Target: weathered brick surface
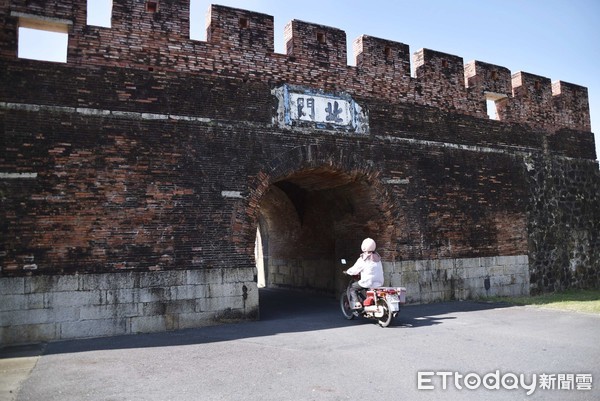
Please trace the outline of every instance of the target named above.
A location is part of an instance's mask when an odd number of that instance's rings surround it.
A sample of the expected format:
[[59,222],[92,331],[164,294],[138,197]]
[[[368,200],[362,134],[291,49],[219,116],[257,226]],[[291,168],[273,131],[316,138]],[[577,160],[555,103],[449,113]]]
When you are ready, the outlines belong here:
[[[493,293],[503,295],[577,287],[599,286],[600,187],[586,88],[525,73],[512,74],[506,68],[477,61],[464,66],[462,58],[425,48],[415,55],[415,77],[411,77],[407,44],[366,36],[354,40],[356,67],[346,65],[346,39],[343,30],[294,20],[286,28],[287,54],[273,54],[273,17],[214,5],[210,12],[207,42],[189,40],[189,2],[160,1],[158,13],[147,13],[144,1],[114,0],[112,28],[86,26],[85,0],[44,2],[17,0],[0,3],[0,128],[2,132],[0,146],[0,283],[2,287],[3,341],[20,342],[17,325],[27,331],[21,342],[82,336],[118,334],[191,327],[222,319],[257,316],[258,298],[253,276],[256,229],[261,229],[267,284],[332,292],[344,284],[339,259],[355,260],[362,237],[376,237],[389,279],[412,290],[414,301],[481,296],[481,282],[489,275]],[[289,87],[343,101],[351,98],[362,110],[361,130],[303,123],[288,126],[278,113]],[[42,16],[69,25],[68,63],[54,63],[16,59],[18,21]],[[485,100],[492,93],[500,120],[488,119]]]

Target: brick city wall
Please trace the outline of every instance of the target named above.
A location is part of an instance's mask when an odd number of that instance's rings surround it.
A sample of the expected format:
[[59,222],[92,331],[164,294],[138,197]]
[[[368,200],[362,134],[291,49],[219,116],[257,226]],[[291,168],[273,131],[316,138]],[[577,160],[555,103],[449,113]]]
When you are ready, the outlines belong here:
[[[86,1],[12,1],[1,3],[0,58],[0,117],[3,131],[0,158],[0,226],[1,342],[12,343],[166,330],[203,325],[227,318],[256,318],[258,314],[255,251],[256,229],[260,229],[266,285],[336,293],[344,283],[339,258],[354,259],[362,237],[376,237],[389,284],[408,286],[410,302],[530,293],[599,285],[600,180],[590,125],[587,88],[476,61],[464,65],[461,57],[424,49],[414,55],[415,76],[410,75],[410,55],[406,44],[362,35],[354,43],[356,66],[348,66],[344,31],[294,20],[285,27],[287,55],[273,53],[273,18],[267,15],[212,5],[206,41],[189,40],[189,2],[159,1],[155,13],[142,1],[114,0],[111,28],[86,26]],[[70,34],[66,64],[16,58],[19,27],[33,24],[64,28]],[[327,121],[306,115],[318,110],[310,102],[328,104]],[[487,117],[486,99],[495,99],[498,121]]]

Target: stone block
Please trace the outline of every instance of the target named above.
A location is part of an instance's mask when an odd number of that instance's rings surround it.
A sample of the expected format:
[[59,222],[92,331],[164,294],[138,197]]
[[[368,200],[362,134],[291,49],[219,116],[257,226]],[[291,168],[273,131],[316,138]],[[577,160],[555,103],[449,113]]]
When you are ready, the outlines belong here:
[[140,312],[141,312],[139,316],[161,316],[166,314],[167,306],[167,302],[149,302],[147,303],[140,304]]
[[418,283],[414,282],[407,282],[407,283],[403,285],[407,290],[407,297],[410,296],[414,298],[414,299],[419,298],[420,298],[420,287]]
[[228,283],[224,284],[213,284],[209,285],[209,297],[214,298],[226,297],[237,296],[241,296],[243,292],[242,289],[243,284],[239,283]]
[[455,269],[455,259],[439,259],[438,262],[437,266],[439,269],[446,270],[451,270]]
[[191,300],[208,296],[209,292],[209,285],[184,285],[184,286],[171,287],[172,299],[175,300]]
[[291,270],[290,266],[286,265],[282,265],[278,267],[278,273],[282,275],[287,276],[291,275]]
[[136,288],[124,288],[122,289],[118,288],[116,289],[106,290],[100,292],[101,304],[105,305],[118,304],[128,304],[135,303],[139,302],[140,294],[140,290]]
[[229,269],[224,269],[223,276],[223,282],[246,282],[253,281],[254,277],[254,268],[233,268]]
[[121,272],[118,273],[80,275],[80,280],[81,290],[104,290],[127,289],[135,288],[139,284],[138,273],[134,272]]
[[416,300],[417,303],[430,303],[434,301],[435,300],[432,292],[430,291],[420,291],[422,292],[418,293],[418,297]]
[[419,277],[417,272],[413,270],[414,271],[405,271],[403,272],[402,277],[403,283],[411,283],[418,282]]
[[188,284],[219,284],[224,282],[223,278],[225,269],[205,269],[203,277],[203,281],[201,281],[194,283],[189,283],[188,281]]
[[196,293],[198,286],[194,285],[182,285],[176,286],[171,287],[172,300],[180,300],[193,299],[197,297]]
[[56,340],[61,337],[57,334],[58,323],[50,323],[46,324],[33,324],[17,325],[0,327],[0,344],[9,344],[13,345],[46,342]]
[[420,272],[425,271],[430,271],[431,269],[431,261],[429,260],[416,260],[415,263],[415,270]]
[[183,300],[173,301],[167,304],[167,314],[178,315],[184,313],[193,313],[195,310],[196,301],[192,299],[187,300]]
[[472,268],[478,268],[483,266],[482,258],[465,258],[461,259],[457,259],[456,266],[461,266],[466,270]]
[[489,268],[493,266],[495,266],[499,264],[496,257],[483,257],[481,258],[480,259],[481,265],[485,268]]
[[25,277],[0,277],[0,297],[7,295],[16,295],[23,294],[25,290]]
[[[45,323],[46,319],[39,319],[40,312],[36,312],[24,310],[20,310],[16,310],[4,311],[0,312],[0,321],[3,327],[7,327],[19,325],[24,325],[30,323],[35,324],[44,321]],[[47,316],[47,311],[46,313],[41,313]]]
[[62,276],[58,275],[56,276],[38,276],[28,277],[25,281],[25,293],[37,293],[60,292],[66,292],[77,291],[79,288],[79,275],[69,276]]
[[180,300],[182,301],[160,302],[156,302],[144,303],[141,308],[141,313],[139,313],[139,316],[177,315],[183,313],[192,313],[196,311],[196,300]]
[[201,327],[215,324],[214,319],[214,313],[200,312],[195,312],[193,313],[183,313],[178,316],[179,322],[179,329],[184,329]]
[[487,276],[487,269],[483,266],[473,266],[469,267],[465,267],[463,271],[464,277],[466,279],[472,279],[483,278]]
[[510,273],[508,268],[506,265],[496,265],[484,268],[485,276],[498,276],[505,275]]
[[191,269],[185,271],[185,282],[181,284],[184,285],[197,285],[205,282],[204,274],[205,270],[203,269]]
[[152,287],[148,288],[139,288],[139,302],[145,303],[154,302],[166,302],[171,301],[172,297],[171,292],[171,288],[169,287],[166,288],[162,287]]
[[196,301],[196,307],[195,312],[214,312],[219,310],[221,306],[221,298],[203,298]]
[[36,293],[34,294],[29,294],[25,295],[26,299],[27,309],[39,309],[44,308],[47,306],[45,300],[45,294]]
[[[254,285],[255,286],[247,286],[247,289],[245,303],[246,307],[258,307],[259,305],[259,292],[258,288]],[[242,299],[244,298],[242,293]]]
[[24,295],[0,295],[0,311],[7,311],[20,310],[26,308],[27,304],[27,297]]
[[137,317],[131,318],[131,333],[135,334],[138,333],[148,333],[166,331],[168,326],[167,325],[167,319],[162,315],[157,315],[155,316],[147,316]]
[[102,303],[102,299],[103,291],[65,291],[61,292],[52,292],[48,294],[47,299],[48,305],[53,308],[58,308],[66,306],[98,305]]
[[60,323],[59,334],[61,339],[80,338],[102,337],[129,334],[129,318],[110,318],[108,319],[84,320],[80,320],[72,322],[64,322]]
[[459,289],[455,289],[454,294],[454,299],[459,300],[465,300],[470,299],[470,291],[467,289],[461,288],[457,288]]
[[390,286],[401,286],[403,275],[402,273],[392,273],[388,276],[390,277],[385,279],[389,280],[386,282],[389,283]]
[[483,286],[479,287],[472,286],[467,289],[470,295],[471,300],[472,299],[483,298],[494,295],[494,291],[495,290],[491,289],[487,292]]
[[187,280],[185,271],[162,271],[160,272],[148,272],[140,273],[139,284],[139,288],[164,287],[168,287],[181,285],[185,284]]
[[528,255],[518,255],[514,257],[516,258],[515,259],[514,263],[517,264],[528,266],[529,266],[529,259]]
[[233,296],[231,297],[225,297],[221,298],[221,304],[223,308],[228,309],[234,310],[238,310],[242,311],[244,308],[245,304],[245,300],[240,296]]
[[416,261],[412,260],[406,260],[401,262],[401,267],[400,267],[402,272],[412,272],[416,270]]
[[124,318],[138,316],[140,313],[139,304],[115,304],[111,305],[100,305],[84,306],[79,309],[79,315],[81,320],[94,320],[107,319]]

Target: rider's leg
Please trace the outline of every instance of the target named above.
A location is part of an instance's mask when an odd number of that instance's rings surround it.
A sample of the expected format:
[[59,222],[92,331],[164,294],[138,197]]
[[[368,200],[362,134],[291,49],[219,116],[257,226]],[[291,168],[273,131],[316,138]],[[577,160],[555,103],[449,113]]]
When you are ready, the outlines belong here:
[[351,292],[350,290],[351,300],[352,306],[355,308],[359,308],[362,306],[359,300],[358,293],[360,291],[364,289],[358,282],[354,282],[351,286]]

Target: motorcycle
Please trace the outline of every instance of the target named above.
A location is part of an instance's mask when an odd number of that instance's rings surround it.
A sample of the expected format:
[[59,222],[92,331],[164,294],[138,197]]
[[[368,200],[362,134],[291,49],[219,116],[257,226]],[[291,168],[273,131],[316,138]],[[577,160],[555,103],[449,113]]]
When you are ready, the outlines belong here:
[[347,287],[342,293],[340,297],[340,306],[344,317],[349,320],[361,316],[365,318],[376,319],[381,327],[387,327],[391,324],[392,320],[399,313],[400,305],[405,303],[406,291],[405,287],[380,287],[365,289],[358,292],[358,295],[361,306],[359,309],[352,308],[351,295],[351,287],[354,281],[358,281],[361,276],[352,276]]

